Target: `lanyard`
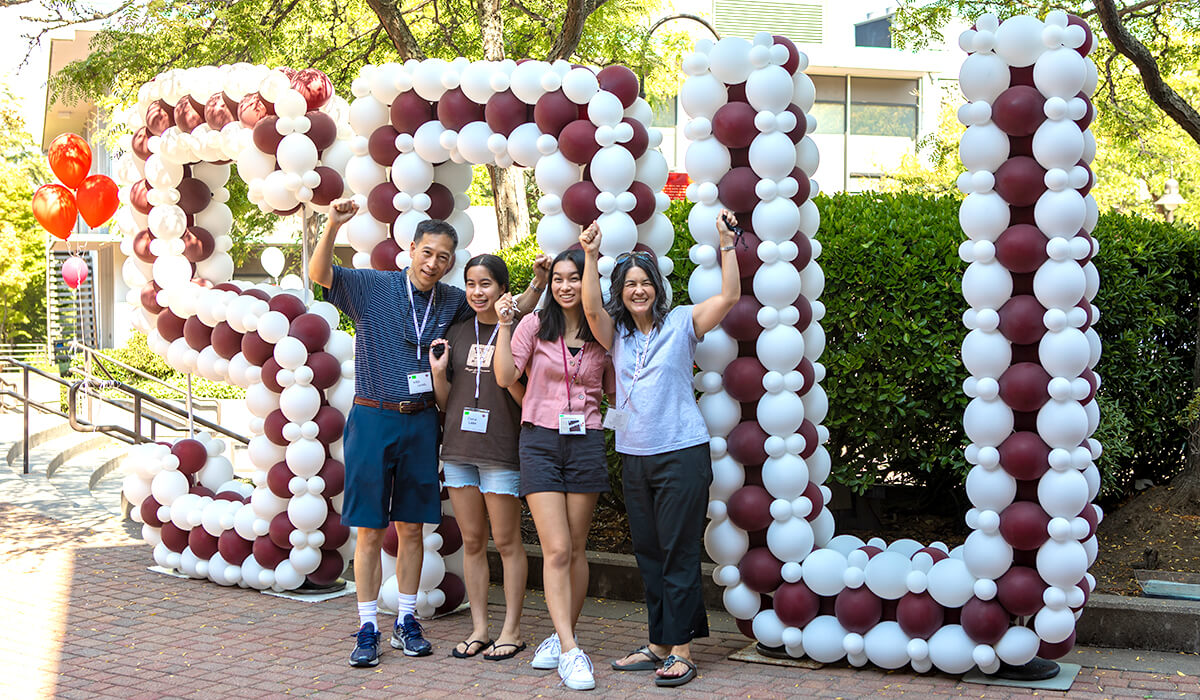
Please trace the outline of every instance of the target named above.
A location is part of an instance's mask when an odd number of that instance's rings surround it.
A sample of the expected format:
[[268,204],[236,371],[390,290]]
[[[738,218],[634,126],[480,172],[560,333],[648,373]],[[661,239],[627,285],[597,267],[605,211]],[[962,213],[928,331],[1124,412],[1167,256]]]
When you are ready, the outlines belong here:
[[[476,354],[475,391],[474,398],[476,407],[478,407],[478,402],[480,391],[480,381],[481,369],[480,365],[482,358],[478,350]],[[499,325],[497,324],[493,329],[492,333],[484,350],[492,346],[497,336]],[[474,324],[476,347],[479,347],[479,325],[477,317],[474,320]]]
[[564,381],[567,391],[567,409],[570,413],[572,409],[571,400],[571,393],[573,386],[579,375],[582,369],[584,357],[584,352],[581,348],[579,355],[579,362],[573,375],[569,372],[569,368],[567,356],[567,351],[564,338],[560,337],[560,346],[562,350],[564,373]]
[[418,361],[421,359],[421,339],[428,322],[431,309],[433,308],[436,294],[436,286],[430,293],[430,298],[423,319],[418,326],[414,298],[412,290],[413,285],[406,275],[406,289],[410,303],[410,309],[412,313],[414,329],[416,333],[416,357]]
[[641,349],[638,353],[636,358],[634,372],[622,406],[623,409],[628,406],[630,401],[631,395],[639,379],[642,372],[645,368],[645,363],[648,359],[651,342],[657,334],[657,330],[652,330],[646,337]]

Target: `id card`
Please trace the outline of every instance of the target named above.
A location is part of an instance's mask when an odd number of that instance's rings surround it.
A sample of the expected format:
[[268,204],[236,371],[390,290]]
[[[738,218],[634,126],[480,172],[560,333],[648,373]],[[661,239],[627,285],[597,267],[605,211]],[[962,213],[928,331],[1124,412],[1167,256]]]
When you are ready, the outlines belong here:
[[581,414],[559,414],[559,433],[563,435],[584,435],[586,431],[585,415]]
[[433,386],[432,377],[430,372],[420,372],[408,375],[408,393],[416,395],[433,391]]
[[492,364],[492,358],[496,347],[492,345],[485,345],[476,343],[471,345],[466,361],[466,367],[483,368],[490,368]]
[[630,413],[616,408],[609,408],[604,418],[603,425],[604,429],[623,430],[627,428],[630,418]]
[[470,408],[464,408],[461,427],[464,432],[486,433],[489,415],[488,409]]

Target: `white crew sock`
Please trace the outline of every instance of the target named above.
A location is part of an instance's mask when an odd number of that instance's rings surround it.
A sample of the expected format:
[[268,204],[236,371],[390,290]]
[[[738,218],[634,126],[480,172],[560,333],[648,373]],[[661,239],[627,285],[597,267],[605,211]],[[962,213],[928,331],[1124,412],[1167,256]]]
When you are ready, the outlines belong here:
[[416,598],[416,594],[406,594],[400,593],[398,599],[398,608],[397,617],[402,623],[406,615],[415,615]]
[[360,627],[369,622],[378,630],[377,613],[377,601],[371,601],[369,602],[358,602],[358,611],[360,622]]

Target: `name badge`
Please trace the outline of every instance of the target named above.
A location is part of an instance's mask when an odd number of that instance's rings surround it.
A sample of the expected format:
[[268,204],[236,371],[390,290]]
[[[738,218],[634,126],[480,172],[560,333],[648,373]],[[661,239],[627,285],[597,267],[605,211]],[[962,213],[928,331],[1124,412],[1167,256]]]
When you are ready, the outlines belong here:
[[467,432],[486,433],[489,415],[488,409],[470,408],[464,408],[461,427],[462,430]]
[[559,433],[565,435],[584,435],[586,431],[585,415],[581,414],[559,414]]
[[626,429],[629,423],[630,417],[629,412],[614,408],[610,408],[605,415],[603,425],[604,429],[621,430]]
[[492,365],[492,360],[495,349],[493,345],[471,344],[466,361],[466,367],[483,368],[490,368]]
[[430,372],[421,372],[408,375],[408,393],[415,395],[433,391],[433,386],[432,377]]

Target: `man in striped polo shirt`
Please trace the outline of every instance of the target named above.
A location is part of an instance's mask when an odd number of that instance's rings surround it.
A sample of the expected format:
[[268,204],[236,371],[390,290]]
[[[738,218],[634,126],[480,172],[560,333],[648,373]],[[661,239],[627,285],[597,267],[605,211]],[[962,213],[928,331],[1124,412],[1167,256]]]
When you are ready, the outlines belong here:
[[[433,651],[414,615],[423,558],[423,523],[440,523],[441,510],[437,444],[439,425],[428,356],[431,341],[444,338],[450,324],[471,313],[463,290],[440,282],[453,266],[459,236],[445,220],[427,220],[418,224],[410,250],[412,265],[401,272],[343,268],[332,263],[336,231],[356,214],[358,207],[352,200],[337,200],[331,206],[327,227],[314,249],[309,265],[310,278],[328,290],[326,298],[355,322],[355,400],[344,431],[345,492],[341,522],[358,530],[354,562],[360,622],[355,649],[350,658],[351,666],[377,666],[379,637],[376,604],[382,579],[380,556],[387,525],[394,522],[399,539],[396,572],[400,596],[397,617],[390,644],[410,656],[427,656]],[[522,308],[532,309],[544,287],[548,261],[538,261],[535,282],[520,299]]]

